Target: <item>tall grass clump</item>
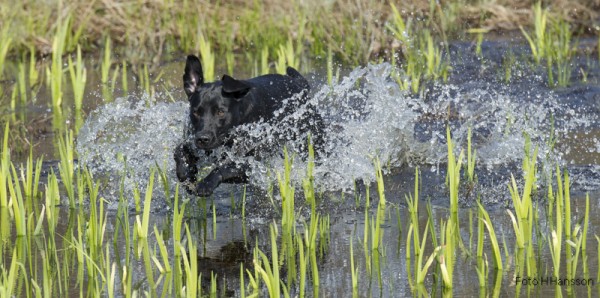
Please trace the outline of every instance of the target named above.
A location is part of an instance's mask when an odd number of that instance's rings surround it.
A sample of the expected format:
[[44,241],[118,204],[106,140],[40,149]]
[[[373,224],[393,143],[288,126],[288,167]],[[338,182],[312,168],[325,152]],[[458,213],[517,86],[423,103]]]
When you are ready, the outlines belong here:
[[468,128],[467,147],[467,176],[469,183],[473,184],[476,180],[475,169],[476,162],[477,150],[472,150],[472,134],[471,127]]
[[409,230],[407,246],[407,254],[410,250],[410,245],[414,246],[416,258],[414,266],[415,266],[415,280],[417,284],[423,284],[428,271],[439,252],[441,248],[440,246],[436,247],[432,253],[425,262],[423,265],[423,263],[425,246],[427,242],[427,229],[429,225],[429,222],[427,222],[425,228],[423,237],[421,242],[419,245],[418,239],[413,239],[411,245],[411,232],[415,232],[418,233],[419,231],[414,229],[411,223]]
[[453,288],[453,278],[454,266],[456,262],[456,250],[458,242],[456,236],[458,229],[457,230],[458,225],[452,222],[452,217],[446,222],[441,224],[440,232],[441,236],[441,242],[442,244],[439,259],[442,278],[445,288],[449,289]]
[[8,180],[8,188],[11,199],[7,205],[12,205],[13,217],[17,237],[18,236],[27,236],[27,228],[26,224],[27,220],[27,210],[25,210],[24,200],[23,195],[16,170],[12,162],[10,166],[11,170],[11,175]]
[[[385,222],[386,201],[382,169],[378,158],[375,158],[374,162],[373,162],[375,170],[377,186],[377,191],[379,198],[374,221],[369,219],[368,213],[369,215],[368,207],[365,205],[365,237],[363,240],[365,244],[365,255],[367,263],[367,271],[370,277],[374,272],[377,273],[378,281],[380,288],[382,287],[381,262],[381,258],[384,254],[382,244],[384,237],[384,231],[381,227]],[[368,241],[370,237],[370,246],[368,246]]]
[[21,175],[20,177],[23,184],[23,188],[24,194],[28,202],[29,207],[30,211],[33,207],[33,200],[38,198],[39,194],[38,190],[41,173],[42,166],[43,162],[43,156],[36,159],[34,165],[33,150],[31,147],[30,149],[29,155],[24,168],[21,168]]
[[[482,205],[478,202],[479,210],[479,214],[482,216],[478,219],[484,223],[488,231],[490,242],[492,246],[493,255],[493,259],[495,264],[495,268],[500,271],[503,270],[502,256],[500,250],[498,239],[496,236],[495,230],[493,226],[493,223],[488,213]],[[483,239],[483,237],[480,238]]]
[[261,277],[267,288],[270,297],[281,297],[282,291],[283,290],[284,297],[290,297],[285,284],[282,288],[282,283],[280,279],[277,242],[277,231],[275,226],[270,225],[271,253],[272,260],[270,262],[268,257],[261,251],[256,248],[257,254],[260,258],[255,257],[253,261],[255,268],[259,272]]
[[295,202],[294,193],[295,195],[295,190],[292,185],[291,174],[292,161],[290,159],[286,148],[284,148],[284,171],[283,178],[281,174],[277,175],[281,197],[282,213],[281,223],[282,233],[282,240],[281,254],[285,261],[288,271],[288,284],[294,283],[296,279],[296,246],[294,242],[294,236],[296,233]]
[[66,189],[70,205],[71,208],[75,208],[75,166],[74,137],[72,131],[66,131],[64,138],[61,134],[58,139],[59,149],[59,153],[61,160],[59,166],[59,170],[61,178]]
[[148,237],[148,233],[150,214],[151,208],[152,196],[156,171],[154,167],[150,174],[150,178],[146,190],[144,198],[144,206],[143,210],[142,217],[136,215],[136,226],[137,236],[140,238],[145,239]]
[[352,294],[353,298],[357,298],[358,296],[358,281],[359,273],[358,269],[355,265],[355,260],[353,246],[353,241],[352,236],[349,241],[350,243],[350,264],[351,272],[352,290]]
[[68,59],[69,63],[69,70],[73,91],[75,110],[77,111],[81,111],[83,101],[84,93],[87,77],[85,65],[84,65],[81,53],[81,48],[78,44],[77,49],[77,58],[75,64],[70,56]]
[[10,157],[10,150],[8,146],[8,139],[10,131],[9,121],[7,121],[3,132],[2,152],[0,154],[0,208],[8,208],[9,196],[7,190],[7,183],[10,183],[10,166],[11,162]]
[[55,174],[53,172],[49,175],[47,184],[45,188],[45,200],[46,216],[47,228],[51,239],[55,238],[55,229],[59,222],[58,213],[58,207],[60,203],[60,192],[58,180]]
[[205,80],[212,81],[216,78],[215,75],[215,56],[212,49],[210,41],[208,41],[203,32],[199,30],[197,38],[198,40],[198,49],[200,53],[200,57],[202,64],[202,68]]
[[330,87],[333,87],[333,85],[338,83],[339,79],[339,71],[340,71],[339,67],[336,67],[335,75],[334,76],[334,71],[333,54],[331,48],[328,48],[327,55],[327,63],[326,61],[327,69],[327,82]]
[[[182,288],[176,289],[179,293],[179,295],[187,297],[201,297],[201,287],[198,286],[201,279],[198,273],[199,267],[198,269],[197,249],[193,241],[188,241],[188,245],[189,257],[186,253],[185,248],[181,245],[178,247],[179,255],[181,255],[183,260],[185,276],[185,284]],[[188,224],[186,224],[185,229],[188,239],[192,239]]]
[[529,242],[532,238],[533,222],[533,206],[531,197],[533,193],[536,181],[537,170],[536,163],[538,149],[537,148],[531,153],[531,143],[529,137],[526,135],[525,154],[522,165],[523,177],[525,181],[522,194],[519,194],[515,178],[511,174],[511,184],[509,184],[509,188],[515,212],[516,218],[515,217],[510,210],[506,210],[511,218],[516,237],[517,245],[520,248],[524,248],[530,244]]
[[62,88],[63,68],[62,56],[66,46],[70,20],[70,14],[64,21],[59,23],[56,30],[56,33],[53,39],[52,46],[52,60],[50,68],[46,67],[47,83],[51,90],[52,106],[55,110],[62,105],[62,100],[63,92]]
[[[579,260],[580,255],[583,254],[584,256],[582,260],[585,260],[586,243],[585,242],[587,239],[587,231],[589,223],[589,195],[586,195],[586,203],[584,215],[583,220],[583,225],[578,223],[573,228],[573,230],[567,235],[569,236],[566,241],[567,252],[567,256],[572,256],[567,259],[567,274],[568,278],[574,279],[576,277]],[[584,267],[584,271],[585,273],[586,262],[582,262]],[[574,248],[574,252],[572,251]]]
[[[552,22],[549,32],[548,37],[547,63],[548,67],[548,82],[550,86],[566,87],[569,84],[572,72],[571,59],[575,51],[571,41],[572,37],[572,33],[569,23],[564,20],[560,19]],[[556,82],[554,81],[553,70],[555,65],[557,75]]]
[[[428,29],[424,29],[417,33],[417,30],[412,28],[412,22],[406,23],[393,3],[391,5],[392,12],[391,20],[386,26],[392,33],[400,44],[401,52],[404,60],[401,64],[400,74],[396,74],[395,78],[401,89],[406,90],[410,89],[414,93],[418,93],[421,89],[421,82],[424,80],[435,80],[442,79],[446,82],[451,68],[448,62],[444,57],[441,49]],[[395,59],[394,54],[391,58]]]
[[[419,194],[419,171],[418,167],[415,171],[415,177],[414,196],[411,194],[405,197],[407,203],[410,219],[410,224],[407,243],[407,259],[410,259],[410,238],[414,239],[414,251],[416,256],[419,256],[421,253],[420,247],[418,245],[420,237],[419,232],[419,220],[418,216]],[[413,231],[412,236],[410,231]]]
[[457,225],[458,229],[458,194],[460,183],[460,174],[464,152],[462,149],[458,157],[458,159],[454,154],[454,150],[455,146],[452,140],[449,126],[447,126],[447,146],[448,156],[447,175],[447,179],[450,196],[450,210],[452,219],[452,223]]
[[541,1],[536,2],[532,8],[534,15],[534,31],[531,35],[524,30],[522,26],[519,27],[521,31],[527,40],[529,44],[535,62],[539,65],[541,61],[545,56],[548,49],[546,33],[546,29],[548,20],[548,9],[542,9]]
[[[22,60],[18,62],[18,71],[16,87],[14,88],[18,88],[18,91],[21,105],[23,105],[24,106],[27,101],[27,88],[26,69],[25,65],[24,58]],[[10,107],[13,108],[14,111],[14,107]],[[13,92],[15,92],[14,89]]]
[[[10,28],[10,26],[5,26],[0,33],[0,79],[3,79],[4,67],[6,59],[7,56],[12,44],[12,38]],[[10,20],[7,21],[10,23]]]
[[[108,214],[105,210],[105,206],[104,199],[98,197],[98,193],[99,185],[94,182],[89,172],[86,172],[85,178],[89,194],[89,217],[87,218],[83,216],[82,222],[85,222],[87,226],[85,232],[85,251],[89,259],[87,267],[89,277],[95,277],[98,273],[102,275],[102,273],[89,263],[96,264],[99,266],[103,264],[104,257],[103,254],[102,246],[104,242],[104,237],[106,233],[107,218]],[[77,219],[80,220],[81,216]]]
[[269,48],[267,47],[263,47],[260,54],[260,75],[265,75],[270,73],[269,58]]
[[5,297],[13,297],[15,296],[13,291],[17,290],[16,287],[19,281],[19,274],[18,272],[22,265],[19,265],[19,258],[17,257],[17,253],[18,249],[15,247],[13,251],[10,267],[9,265],[8,271],[3,265],[3,267],[0,273],[0,296]]
[[110,69],[112,65],[112,58],[111,39],[107,36],[105,39],[101,67],[101,83],[104,85],[108,84],[109,77],[110,73]]
[[36,85],[38,82],[39,76],[39,72],[37,68],[36,67],[36,52],[34,47],[30,47],[29,51],[29,72],[28,70],[29,78],[29,85],[30,87]]
[[281,74],[285,74],[288,66],[298,69],[299,67],[299,59],[293,42],[290,36],[285,44],[280,44],[277,51],[278,57],[275,63],[275,68],[277,73]]
[[385,196],[382,169],[378,158],[375,162],[376,179],[377,185],[377,191],[379,198],[376,217],[376,221],[373,223],[374,225],[372,243],[372,247],[373,251],[380,252],[380,247],[382,243],[384,236],[384,231],[380,228],[385,222],[385,218],[386,200]]
[[475,53],[478,57],[482,58],[482,50],[481,46],[483,42],[484,38],[484,34],[488,33],[490,29],[480,28],[475,28],[467,30],[467,33],[474,34],[476,35],[476,42]]
[[[528,42],[536,65],[540,65],[544,58],[546,61],[548,84],[553,87],[556,86],[563,87],[568,86],[572,72],[571,58],[575,51],[573,46],[571,45],[572,33],[569,23],[560,17],[553,19],[548,16],[548,9],[542,9],[541,0],[532,6],[534,18],[533,25],[535,30],[530,34],[521,27],[521,31]],[[554,72],[556,68],[556,79]]]
[[[561,176],[561,172],[557,167],[556,171],[557,187],[557,192],[554,194],[555,198],[555,205],[556,209],[555,214],[555,220],[556,224],[550,235],[548,237],[548,244],[552,260],[553,268],[553,276],[558,279],[560,275],[561,256],[562,252],[563,230],[570,230],[570,196],[568,186],[569,181],[568,176],[565,171],[565,181],[564,185]],[[569,258],[571,258],[571,254],[567,254]],[[569,237],[566,237],[568,241],[570,241]]]

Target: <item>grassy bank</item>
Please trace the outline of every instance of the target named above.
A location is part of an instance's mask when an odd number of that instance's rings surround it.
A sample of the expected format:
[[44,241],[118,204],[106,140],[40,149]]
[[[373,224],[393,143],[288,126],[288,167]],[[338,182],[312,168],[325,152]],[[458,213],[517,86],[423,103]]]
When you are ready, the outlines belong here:
[[[395,18],[389,4],[394,4],[409,26],[415,30],[427,27],[434,35],[446,40],[471,38],[466,30],[479,28],[487,31],[517,30],[521,26],[527,27],[533,24],[534,1],[497,1],[475,0],[439,1],[413,0],[396,3],[385,1],[315,1],[189,1],[157,0],[124,2],[111,0],[90,2],[81,0],[43,1],[26,0],[15,3],[4,1],[0,4],[0,25],[3,29],[1,44],[7,46],[8,57],[18,57],[33,50],[40,55],[49,55],[57,50],[52,47],[54,37],[60,26],[65,27],[67,36],[63,51],[69,53],[76,51],[77,44],[81,45],[84,52],[95,52],[104,47],[106,36],[110,39],[119,55],[130,63],[156,63],[163,53],[172,51],[199,52],[199,36],[204,36],[212,45],[220,59],[225,59],[226,54],[232,52],[245,55],[257,56],[266,49],[272,57],[288,40],[292,39],[296,52],[308,52],[315,56],[326,57],[329,48],[343,62],[358,64],[382,57],[389,57],[392,52],[402,47],[387,27]],[[544,1],[543,6],[548,8],[551,18],[566,20],[576,34],[597,34],[600,2],[588,0],[559,1]]]

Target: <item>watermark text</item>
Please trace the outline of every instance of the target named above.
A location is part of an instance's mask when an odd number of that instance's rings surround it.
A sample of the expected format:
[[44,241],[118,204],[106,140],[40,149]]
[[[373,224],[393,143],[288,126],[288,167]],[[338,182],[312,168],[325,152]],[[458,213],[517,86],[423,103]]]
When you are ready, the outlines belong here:
[[515,276],[515,284],[520,284],[524,286],[589,286],[595,286],[595,280],[591,278],[558,278],[554,276],[540,277],[531,277],[527,276],[523,277],[519,276]]

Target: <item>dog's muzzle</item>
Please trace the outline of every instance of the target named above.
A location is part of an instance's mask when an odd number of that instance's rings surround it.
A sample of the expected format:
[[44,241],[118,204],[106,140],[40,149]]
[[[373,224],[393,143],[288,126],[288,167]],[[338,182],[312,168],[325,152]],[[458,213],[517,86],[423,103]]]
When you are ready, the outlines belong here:
[[196,134],[196,146],[199,148],[206,149],[204,148],[209,148],[214,142],[215,137],[210,133],[200,133]]

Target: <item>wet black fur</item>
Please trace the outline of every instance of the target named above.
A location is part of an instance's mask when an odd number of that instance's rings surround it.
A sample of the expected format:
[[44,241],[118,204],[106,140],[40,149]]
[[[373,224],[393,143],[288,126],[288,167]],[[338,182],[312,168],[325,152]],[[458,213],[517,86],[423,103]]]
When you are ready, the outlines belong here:
[[[229,133],[236,126],[261,120],[267,121],[275,118],[273,113],[282,108],[282,101],[304,91],[302,99],[304,102],[310,87],[306,79],[294,68],[288,67],[285,75],[271,74],[245,80],[237,80],[225,74],[221,81],[205,83],[201,64],[197,56],[189,55],[187,59],[183,78],[184,88],[190,104],[189,114],[190,120],[186,139],[175,149],[176,172],[178,179],[182,182],[192,183],[191,192],[199,196],[209,196],[222,183],[242,183],[247,182],[247,165],[225,164],[217,167],[200,182],[195,181],[198,172],[197,163],[199,159],[199,151],[204,151],[208,154],[211,150],[221,146],[228,146]],[[317,112],[311,114],[310,124],[305,126],[316,139],[320,139],[322,122]],[[254,150],[250,150],[246,155],[255,155]]]

